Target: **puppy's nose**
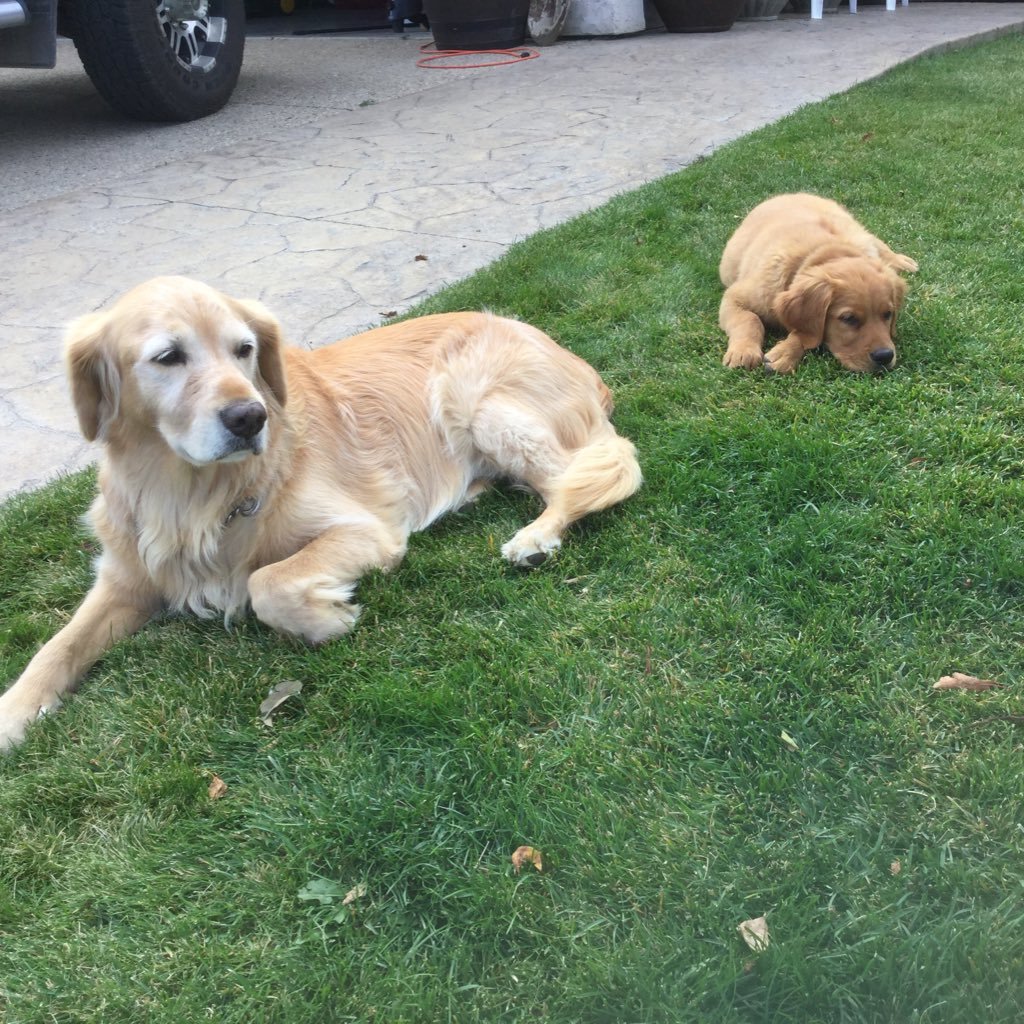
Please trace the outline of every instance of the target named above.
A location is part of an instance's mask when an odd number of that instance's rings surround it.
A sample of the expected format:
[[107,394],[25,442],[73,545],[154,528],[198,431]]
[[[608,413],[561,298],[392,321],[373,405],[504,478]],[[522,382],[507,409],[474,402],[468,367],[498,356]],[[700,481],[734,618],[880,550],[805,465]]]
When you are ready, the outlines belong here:
[[240,438],[249,439],[258,434],[266,422],[267,416],[265,407],[260,402],[251,400],[234,402],[222,409],[219,414],[222,423],[232,434]]
[[870,353],[870,357],[874,363],[881,367],[887,367],[891,365],[895,357],[895,353],[893,349],[889,348],[881,348],[875,350]]

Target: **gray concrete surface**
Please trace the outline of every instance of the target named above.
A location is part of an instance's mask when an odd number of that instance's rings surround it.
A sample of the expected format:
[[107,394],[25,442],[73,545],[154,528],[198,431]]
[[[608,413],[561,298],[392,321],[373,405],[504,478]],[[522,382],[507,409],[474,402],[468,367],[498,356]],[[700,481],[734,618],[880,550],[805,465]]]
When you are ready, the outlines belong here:
[[141,126],[120,121],[94,96],[70,44],[61,46],[57,71],[0,71],[0,344],[5,370],[0,386],[0,497],[86,465],[96,454],[78,436],[60,361],[62,326],[77,315],[102,307],[130,286],[158,273],[188,273],[236,295],[260,297],[280,317],[293,343],[315,346],[372,325],[495,259],[514,241],[592,208],[618,193],[675,170],[756,127],[931,50],[1024,26],[1024,4],[912,3],[906,8],[861,7],[861,13],[738,24],[727,33],[688,36],[651,32],[628,38],[558,42],[536,59],[507,67],[457,71],[416,69],[421,32],[249,39],[242,82],[228,108],[211,118],[185,126]]

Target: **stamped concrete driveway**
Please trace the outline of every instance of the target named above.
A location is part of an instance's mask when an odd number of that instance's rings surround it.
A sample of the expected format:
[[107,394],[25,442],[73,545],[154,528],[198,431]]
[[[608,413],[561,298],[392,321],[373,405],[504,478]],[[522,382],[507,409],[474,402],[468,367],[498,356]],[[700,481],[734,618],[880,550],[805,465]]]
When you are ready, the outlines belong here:
[[738,25],[724,34],[689,36],[650,33],[622,39],[560,42],[535,59],[507,67],[460,71],[417,70],[417,35],[378,34],[251,39],[238,92],[224,112],[183,126],[141,126],[120,121],[95,98],[70,45],[61,45],[57,71],[0,71],[0,254],[0,343],[5,371],[0,386],[0,423],[6,440],[0,460],[0,497],[87,464],[94,454],[78,435],[60,364],[61,328],[72,317],[101,307],[127,288],[156,273],[190,273],[234,294],[260,297],[280,317],[293,342],[313,346],[373,324],[498,257],[514,241],[598,205],[615,194],[677,169],[729,140],[930,49],[1022,26],[1022,4],[913,3],[892,13],[875,6],[813,22],[803,16]]

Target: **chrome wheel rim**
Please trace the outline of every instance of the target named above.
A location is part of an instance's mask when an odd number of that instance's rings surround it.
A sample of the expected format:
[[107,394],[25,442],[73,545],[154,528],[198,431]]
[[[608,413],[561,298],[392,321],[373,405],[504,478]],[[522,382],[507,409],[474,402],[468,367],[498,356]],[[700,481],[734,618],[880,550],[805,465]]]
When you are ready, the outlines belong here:
[[227,32],[227,18],[210,16],[208,0],[156,0],[156,16],[169,46],[179,65],[189,72],[209,73],[214,68],[220,48],[225,40]]

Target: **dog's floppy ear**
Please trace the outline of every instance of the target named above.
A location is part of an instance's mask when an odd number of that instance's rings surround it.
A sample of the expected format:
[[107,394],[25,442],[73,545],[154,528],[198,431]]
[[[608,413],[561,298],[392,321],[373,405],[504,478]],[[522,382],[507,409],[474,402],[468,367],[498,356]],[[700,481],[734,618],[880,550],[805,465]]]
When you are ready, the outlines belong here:
[[106,333],[109,322],[109,314],[101,312],[85,315],[75,320],[68,326],[65,336],[65,362],[70,384],[72,398],[82,434],[89,441],[103,438],[109,425],[117,415],[120,404],[120,374],[106,344]]
[[277,320],[262,303],[255,300],[229,298],[229,302],[236,310],[238,314],[256,334],[258,341],[258,367],[260,375],[269,390],[282,406],[286,403],[287,391],[282,345],[281,328]]
[[892,292],[892,299],[894,307],[893,325],[894,327],[908,290],[907,283],[900,277],[894,273],[890,275],[890,281]]
[[799,335],[804,341],[805,347],[815,347],[823,341],[827,314],[833,295],[832,283],[826,275],[812,272],[803,272],[796,276],[788,289],[777,297],[773,305],[773,311],[780,324],[790,333]]
[[906,296],[908,289],[907,283],[897,275],[893,274],[891,280],[893,299],[897,311],[901,308]]

